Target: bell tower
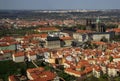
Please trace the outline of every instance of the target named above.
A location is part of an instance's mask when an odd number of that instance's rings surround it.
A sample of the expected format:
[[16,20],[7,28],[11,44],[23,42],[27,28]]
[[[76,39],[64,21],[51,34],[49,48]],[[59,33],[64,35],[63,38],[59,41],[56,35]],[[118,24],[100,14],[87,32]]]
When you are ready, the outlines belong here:
[[100,27],[99,24],[100,26],[100,21],[99,16],[96,20],[96,32],[100,32]]

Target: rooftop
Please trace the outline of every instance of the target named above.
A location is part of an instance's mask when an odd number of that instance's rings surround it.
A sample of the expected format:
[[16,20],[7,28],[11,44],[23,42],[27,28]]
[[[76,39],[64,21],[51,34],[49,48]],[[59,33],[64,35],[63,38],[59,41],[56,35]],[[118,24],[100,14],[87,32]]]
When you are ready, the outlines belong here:
[[29,72],[30,76],[32,77],[34,81],[44,81],[53,80],[56,76],[57,75],[49,71],[45,71],[44,68],[40,67],[39,68],[35,68],[29,69],[26,71]]

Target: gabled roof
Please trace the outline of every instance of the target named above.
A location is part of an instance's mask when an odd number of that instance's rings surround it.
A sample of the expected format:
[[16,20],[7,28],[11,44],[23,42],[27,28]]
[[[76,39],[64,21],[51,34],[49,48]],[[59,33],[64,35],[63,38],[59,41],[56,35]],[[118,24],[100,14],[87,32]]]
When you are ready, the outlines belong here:
[[44,33],[45,34],[32,34],[33,37],[36,37],[47,38],[48,34]]
[[87,33],[91,33],[93,31],[87,30],[78,30],[75,32],[79,33],[83,33],[81,34]]
[[120,33],[120,28],[115,28],[111,29],[107,29],[107,32],[111,32],[112,31],[118,33]]
[[18,52],[12,55],[16,56],[14,57],[24,56],[25,53],[20,51]]
[[54,31],[59,30],[57,28],[53,27],[42,27],[37,30],[39,30],[43,32],[46,31]]
[[10,75],[12,76],[9,76],[9,80],[12,81],[17,81],[17,80],[14,75]]
[[56,76],[57,75],[49,71],[45,71],[44,68],[40,67],[39,68],[35,68],[29,69],[26,71],[29,72],[31,77],[33,78],[33,81],[49,81],[53,80]]
[[60,41],[60,38],[58,37],[52,37],[48,36],[47,39],[47,41]]
[[60,37],[61,40],[72,40],[73,38],[69,36],[67,37]]
[[107,43],[99,41],[98,41],[94,41],[91,43],[98,45],[105,45]]

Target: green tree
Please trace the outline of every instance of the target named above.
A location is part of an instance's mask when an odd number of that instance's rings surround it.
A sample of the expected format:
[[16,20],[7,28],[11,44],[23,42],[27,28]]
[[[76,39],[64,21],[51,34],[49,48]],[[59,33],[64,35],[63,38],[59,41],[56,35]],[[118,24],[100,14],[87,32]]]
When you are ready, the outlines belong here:
[[68,74],[63,71],[57,71],[58,76],[62,77],[65,81],[72,81],[76,80],[76,77],[73,76]]
[[107,79],[108,77],[108,75],[106,74],[101,74],[100,78]]
[[110,56],[109,59],[110,62],[114,61],[113,60],[113,56]]
[[77,24],[76,26],[77,28],[82,30],[86,30],[86,26],[84,25]]
[[81,71],[84,71],[85,70],[85,66],[82,66],[81,69]]
[[93,76],[89,76],[91,77],[88,77],[81,81],[99,81],[99,79]]
[[108,42],[108,39],[104,36],[103,36],[100,41],[104,42]]
[[117,78],[116,76],[114,80],[116,81],[120,81],[120,77],[118,76]]

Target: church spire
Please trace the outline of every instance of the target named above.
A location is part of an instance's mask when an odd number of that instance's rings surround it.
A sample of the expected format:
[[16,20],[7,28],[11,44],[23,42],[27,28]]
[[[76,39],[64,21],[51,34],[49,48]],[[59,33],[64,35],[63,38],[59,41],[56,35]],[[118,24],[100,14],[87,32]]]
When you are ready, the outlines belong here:
[[99,32],[99,26],[100,20],[99,15],[96,20],[96,31]]

